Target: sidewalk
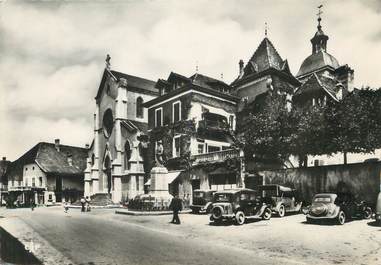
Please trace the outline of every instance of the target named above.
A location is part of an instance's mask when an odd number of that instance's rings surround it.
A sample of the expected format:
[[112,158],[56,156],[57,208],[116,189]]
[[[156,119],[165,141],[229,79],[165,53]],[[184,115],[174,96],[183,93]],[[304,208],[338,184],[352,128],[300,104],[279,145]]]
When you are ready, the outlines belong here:
[[44,264],[48,265],[52,264],[53,265],[60,264],[67,265],[71,265],[76,264],[68,258],[64,256],[57,250],[47,241],[43,238],[27,224],[22,220],[16,217],[16,212],[7,215],[7,216],[0,219],[0,226],[23,245],[24,245],[25,249],[31,253],[40,261]]

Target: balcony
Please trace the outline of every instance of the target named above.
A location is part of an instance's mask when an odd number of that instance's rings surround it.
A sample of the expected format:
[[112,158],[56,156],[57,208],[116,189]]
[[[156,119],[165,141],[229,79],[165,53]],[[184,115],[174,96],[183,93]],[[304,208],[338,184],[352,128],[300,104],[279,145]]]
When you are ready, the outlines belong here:
[[201,163],[214,162],[221,162],[226,160],[227,159],[242,157],[243,157],[243,151],[242,151],[238,149],[227,149],[229,150],[225,150],[203,154],[193,155],[192,158],[194,160],[193,165],[196,165]]
[[209,131],[220,131],[227,132],[231,129],[230,128],[229,124],[224,121],[216,120],[203,120],[199,121],[199,128],[202,129]]

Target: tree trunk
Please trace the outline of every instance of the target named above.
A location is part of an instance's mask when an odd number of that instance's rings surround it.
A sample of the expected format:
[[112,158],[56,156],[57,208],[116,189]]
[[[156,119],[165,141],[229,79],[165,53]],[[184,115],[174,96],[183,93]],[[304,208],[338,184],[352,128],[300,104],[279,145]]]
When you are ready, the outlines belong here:
[[307,154],[304,158],[304,167],[308,167],[308,157]]
[[345,152],[343,153],[344,159],[344,165],[348,164],[347,163],[347,152]]

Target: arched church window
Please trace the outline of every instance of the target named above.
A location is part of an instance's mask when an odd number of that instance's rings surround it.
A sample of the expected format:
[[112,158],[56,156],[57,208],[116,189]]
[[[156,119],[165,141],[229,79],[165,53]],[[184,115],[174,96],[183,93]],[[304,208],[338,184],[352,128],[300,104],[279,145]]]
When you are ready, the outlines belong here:
[[104,114],[103,117],[103,128],[104,134],[107,138],[110,137],[111,134],[113,129],[114,123],[113,118],[113,114],[111,109],[107,109]]
[[139,118],[143,118],[144,116],[143,100],[142,97],[138,97],[136,101],[136,117]]
[[91,157],[91,165],[94,166],[95,162],[95,154],[93,153]]
[[128,170],[130,169],[130,165],[129,161],[131,157],[131,151],[132,153],[131,147],[128,141],[126,141],[124,148],[124,167],[127,171]]

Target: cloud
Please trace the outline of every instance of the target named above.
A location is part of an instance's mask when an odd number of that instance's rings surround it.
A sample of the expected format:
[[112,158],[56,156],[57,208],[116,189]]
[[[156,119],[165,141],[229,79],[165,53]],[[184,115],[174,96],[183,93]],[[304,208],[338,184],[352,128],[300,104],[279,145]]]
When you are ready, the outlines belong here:
[[[95,106],[94,97],[98,88],[106,54],[111,54],[113,69],[154,80],[167,77],[170,72],[174,71],[187,75],[193,74],[198,63],[200,72],[219,78],[222,72],[226,83],[231,81],[238,75],[238,60],[248,61],[264,36],[264,22],[269,23],[269,37],[283,58],[288,60],[293,73],[297,72],[302,62],[311,52],[310,39],[316,31],[316,0],[263,1],[242,0],[238,1],[225,0],[213,1],[201,0],[183,1],[169,0],[146,1],[46,2],[6,1],[1,3],[0,44],[0,151],[13,160],[39,141],[51,141],[59,137],[63,142],[82,146],[92,138],[92,114]],[[349,64],[355,71],[356,86],[367,85],[380,87],[381,77],[378,73],[381,61],[376,59],[380,49],[380,1],[335,0],[324,1],[323,30],[329,35],[328,50],[343,64]]]

